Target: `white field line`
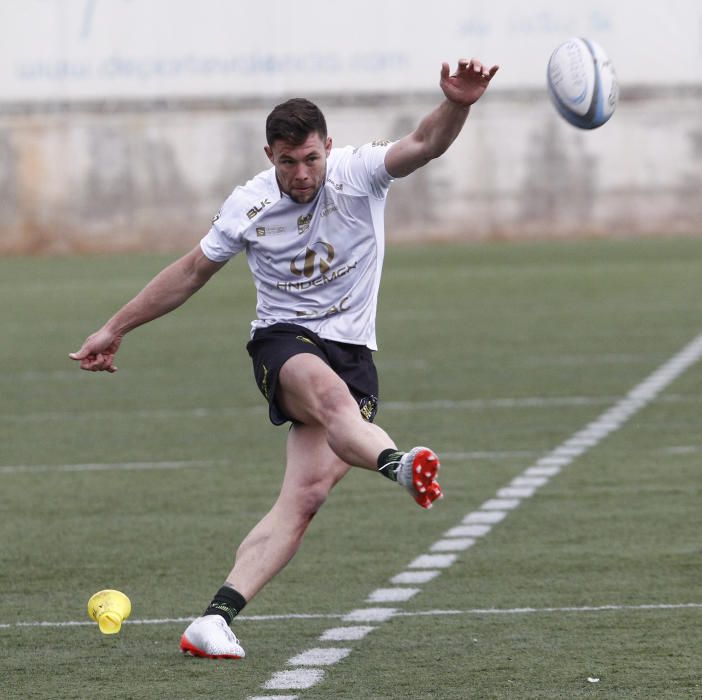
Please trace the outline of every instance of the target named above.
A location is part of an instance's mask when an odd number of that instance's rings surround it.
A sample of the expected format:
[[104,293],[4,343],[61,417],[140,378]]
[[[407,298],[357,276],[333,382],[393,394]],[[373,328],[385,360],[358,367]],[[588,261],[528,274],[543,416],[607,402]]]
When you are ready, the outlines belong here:
[[246,414],[254,415],[267,413],[267,407],[259,405],[248,407],[235,407],[207,408],[197,407],[178,409],[157,408],[149,409],[127,409],[121,410],[111,409],[48,411],[41,411],[22,413],[12,413],[0,414],[0,421],[15,423],[29,423],[49,421],[63,421],[72,422],[78,419],[83,421],[93,418],[101,421],[106,419],[123,417],[127,416],[142,419],[160,419],[169,420],[179,418],[195,419],[200,418],[206,419],[217,416],[229,416],[234,417]]
[[459,610],[436,610],[395,613],[394,617],[450,616],[455,615],[475,615],[479,616],[494,615],[551,614],[555,613],[568,614],[617,612],[702,609],[702,603],[659,603],[655,604],[621,605],[579,606],[545,607],[541,608],[527,607],[505,609],[501,608],[494,608]]
[[[601,364],[625,364],[629,365],[634,362],[651,362],[651,356],[642,354],[611,354],[541,356],[533,359],[523,358],[521,365],[530,367],[563,365],[583,367]],[[19,382],[74,381],[90,381],[89,376],[78,371],[76,366],[69,366],[65,369],[10,371],[0,372],[0,382],[5,381],[15,383]],[[405,363],[403,368],[418,369],[425,369],[429,364],[423,359],[413,359]],[[43,324],[47,333],[55,331],[59,325],[54,323]],[[394,367],[398,367],[398,363],[393,363]]]
[[287,664],[295,666],[328,666],[336,664],[351,653],[351,649],[347,648],[314,648],[301,653],[289,660]]
[[153,470],[174,470],[192,468],[205,468],[231,465],[230,460],[182,460],[180,461],[141,462],[72,464],[54,465],[16,465],[0,466],[0,476],[9,474],[62,473],[104,471],[130,471]]
[[[174,461],[95,463],[76,464],[0,465],[0,476],[22,474],[36,474],[40,473],[65,474],[80,472],[131,471],[174,470],[194,468],[210,468],[228,466],[232,464],[231,460],[180,460]],[[441,454],[444,461],[474,459],[516,459],[520,457],[536,455],[540,453],[521,451],[517,452],[466,452]],[[672,451],[680,448],[671,448]],[[686,446],[683,451],[687,452]]]
[[[46,411],[19,413],[0,413],[0,421],[12,423],[30,423],[48,421],[71,421],[94,418],[101,420],[118,417],[127,416],[142,419],[172,419],[177,418],[204,419],[219,417],[267,414],[267,408],[263,405],[245,407],[227,406],[216,408],[209,407],[134,409],[117,410],[113,409]],[[487,409],[529,409],[561,407],[586,407],[612,404],[618,397],[604,396],[565,396],[561,397],[512,397],[481,399],[416,401],[381,401],[380,406],[382,411],[472,410],[483,411]],[[699,395],[671,395],[660,399],[668,403],[700,403],[702,399]]]
[[[404,612],[396,610],[384,620],[394,617],[437,617],[457,615],[511,615],[563,613],[631,612],[653,610],[702,610],[702,603],[643,603],[639,605],[588,605],[539,608],[526,607],[518,608],[469,608],[465,610],[417,610],[413,612]],[[310,613],[308,614],[258,615],[239,615],[236,619],[236,623],[263,622],[274,622],[298,620],[337,620],[348,617],[348,613]],[[17,629],[79,627],[95,627],[95,623],[88,620],[69,620],[54,622],[48,621],[8,622],[0,623],[0,629]],[[132,620],[125,620],[122,625],[180,625],[192,622],[195,617],[164,617]],[[335,627],[321,634],[323,638],[330,631],[334,637],[341,634],[340,630],[349,631],[349,635],[344,639],[355,639],[361,636],[359,631],[369,632],[376,627]]]
[[[496,497],[488,500],[476,511],[467,514],[458,526],[469,524],[488,512],[488,520],[496,510],[502,514],[501,519],[535,493],[566,466],[620,428],[633,416],[654,400],[661,392],[702,357],[702,333],[595,419],[545,456],[533,463],[504,488],[498,490]],[[458,560],[458,554],[437,554],[431,552],[442,551],[463,552],[474,544],[474,539],[461,536],[452,538],[450,530],[429,548],[429,553],[419,555],[408,565],[407,569],[448,569]],[[312,669],[298,666],[296,671],[286,671],[286,680],[278,682],[279,673],[274,673],[272,679],[263,685],[264,689],[309,688],[321,681],[327,671],[317,669],[317,681],[310,681],[309,674]],[[343,618],[343,622],[368,622],[379,624],[402,613],[396,608],[356,609]],[[348,648],[329,647],[331,653],[345,659],[350,652]],[[485,537],[493,526],[482,529],[478,537]],[[288,660],[288,665],[294,665],[299,655]],[[366,601],[377,600],[378,591]],[[421,589],[412,589],[412,596]],[[334,664],[326,664],[328,670]],[[455,545],[451,545],[451,539],[455,540]]]
[[[689,609],[702,609],[701,603],[676,603],[620,604],[611,604],[596,606],[526,607],[502,608],[472,608],[461,610],[456,609],[450,610],[441,609],[407,612],[396,610],[388,617],[419,617],[506,615],[567,613],[571,614],[588,613],[682,610]],[[345,613],[310,613],[304,614],[238,615],[235,624],[248,623],[326,619],[337,620],[349,616]],[[0,629],[16,629],[82,627],[95,627],[97,623],[87,620],[80,621],[27,621],[11,623],[0,623]],[[141,619],[129,619],[123,622],[126,626],[188,624],[196,618],[190,616],[185,617]],[[355,630],[372,631],[374,627],[338,627],[325,631],[322,636],[332,630],[336,637],[340,630]],[[346,638],[353,639],[354,635]]]
[[[251,616],[243,615],[237,616],[237,622],[244,621],[267,622],[265,621],[296,620],[337,619],[343,616],[342,614],[328,613],[311,613],[307,614],[302,613],[298,614],[264,615]],[[96,623],[90,621],[60,621],[56,622],[46,621],[25,621],[27,622],[6,623],[0,624],[0,628],[61,627],[92,626]],[[179,624],[192,622],[196,617],[188,617],[132,619],[125,620],[123,624],[130,625],[144,625]]]
[[320,641],[357,641],[362,639],[376,628],[372,626],[344,626],[346,627],[328,628],[319,638]]
[[[181,460],[173,461],[98,463],[43,465],[0,465],[0,477],[9,475],[47,473],[52,474],[65,474],[85,472],[125,471],[174,470],[195,468],[199,469],[231,466],[231,460]],[[520,451],[489,451],[441,452],[441,462],[453,461],[517,459],[527,457],[535,457],[542,452],[522,450]],[[669,456],[684,456],[702,452],[702,445],[675,445],[656,449],[654,453]],[[508,488],[539,487],[548,482],[548,477],[531,475],[526,477],[516,477]],[[498,492],[505,498],[504,488]],[[559,467],[555,467],[553,473],[557,473]]]

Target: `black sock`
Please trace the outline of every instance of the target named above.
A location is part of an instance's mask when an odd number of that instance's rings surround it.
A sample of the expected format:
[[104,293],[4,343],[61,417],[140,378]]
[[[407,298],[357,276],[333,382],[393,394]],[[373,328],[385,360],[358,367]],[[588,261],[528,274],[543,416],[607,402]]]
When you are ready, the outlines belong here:
[[230,624],[235,616],[245,607],[247,601],[240,593],[230,586],[224,585],[218,591],[204,613],[204,615],[220,615]]
[[391,448],[381,452],[378,458],[378,471],[392,481],[397,481],[397,470],[399,467],[399,461],[404,453]]

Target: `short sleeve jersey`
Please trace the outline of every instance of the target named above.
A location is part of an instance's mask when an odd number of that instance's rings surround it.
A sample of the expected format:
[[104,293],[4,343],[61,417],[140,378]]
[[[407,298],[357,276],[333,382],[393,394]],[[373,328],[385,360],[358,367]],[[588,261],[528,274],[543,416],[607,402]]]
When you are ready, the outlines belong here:
[[376,351],[375,319],[384,250],[384,205],[392,179],[383,163],[390,142],[376,142],[358,147],[332,149],[328,158],[325,181],[315,199],[309,203],[299,204],[280,191],[273,167],[265,171],[231,193],[200,245],[204,254],[212,261],[223,262],[244,250],[257,290],[257,318],[252,324],[252,330],[279,322],[295,323],[308,328],[325,339],[362,345]]

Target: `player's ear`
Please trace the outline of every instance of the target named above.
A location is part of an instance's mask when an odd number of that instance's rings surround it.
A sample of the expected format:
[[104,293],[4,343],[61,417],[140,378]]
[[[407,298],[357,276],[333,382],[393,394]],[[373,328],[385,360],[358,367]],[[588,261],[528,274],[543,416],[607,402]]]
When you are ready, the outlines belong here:
[[265,145],[264,148],[265,153],[271,163],[274,164],[273,155],[272,149],[267,145]]
[[331,137],[327,137],[325,145],[325,152],[328,157],[332,148],[332,139]]

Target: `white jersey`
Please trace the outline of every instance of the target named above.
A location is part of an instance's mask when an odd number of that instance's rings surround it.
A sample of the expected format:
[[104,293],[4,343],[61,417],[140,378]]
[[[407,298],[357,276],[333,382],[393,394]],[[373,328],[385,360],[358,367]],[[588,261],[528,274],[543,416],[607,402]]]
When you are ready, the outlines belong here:
[[257,318],[252,324],[252,330],[279,322],[295,323],[310,329],[325,339],[363,345],[376,350],[375,322],[378,293],[384,253],[384,205],[392,178],[383,165],[389,142],[376,142],[356,148],[348,147],[332,150],[327,160],[325,181],[314,201],[299,204],[280,191],[273,167],[261,173],[231,194],[200,244],[204,254],[212,261],[223,262],[245,249],[257,291]]

